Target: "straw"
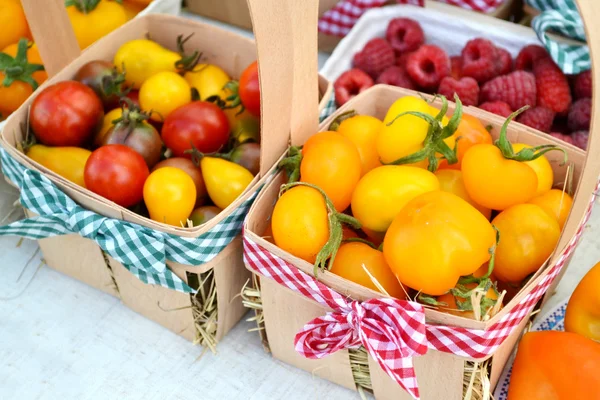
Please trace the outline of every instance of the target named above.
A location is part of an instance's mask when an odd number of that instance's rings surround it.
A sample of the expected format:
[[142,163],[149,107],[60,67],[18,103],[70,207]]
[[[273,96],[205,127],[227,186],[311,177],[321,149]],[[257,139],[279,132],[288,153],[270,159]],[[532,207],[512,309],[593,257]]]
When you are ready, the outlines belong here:
[[101,251],[103,258],[110,276],[112,284],[112,286],[118,298],[121,298],[120,292],[114,274],[111,264],[108,257],[110,257],[103,251]]
[[193,343],[198,344],[209,349],[216,355],[216,347],[218,342],[216,338],[217,330],[217,321],[218,315],[216,281],[215,283],[213,269],[201,274],[187,274],[198,277],[198,285],[197,292],[191,296],[192,312],[196,329],[196,336]]

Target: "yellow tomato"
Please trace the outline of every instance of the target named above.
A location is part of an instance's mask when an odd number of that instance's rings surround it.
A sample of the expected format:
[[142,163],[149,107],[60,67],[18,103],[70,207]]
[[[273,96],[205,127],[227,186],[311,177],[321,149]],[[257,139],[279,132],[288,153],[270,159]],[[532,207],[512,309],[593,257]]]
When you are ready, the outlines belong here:
[[209,197],[213,201],[215,205],[221,209],[225,209],[239,197],[253,180],[254,176],[245,168],[239,165],[221,158],[205,157],[200,161],[200,166]]
[[359,153],[363,175],[375,168],[381,165],[377,151],[376,141],[383,124],[380,120],[374,117],[366,115],[357,115],[342,121],[338,128],[337,132],[351,140],[355,145]]
[[449,169],[444,170],[438,170],[435,174],[438,179],[440,187],[440,190],[454,194],[466,201],[480,211],[488,220],[491,216],[491,210],[478,204],[473,201],[467,192],[464,183],[461,171]]
[[16,111],[33,92],[32,86],[27,83],[20,81],[15,81],[7,87],[1,84],[5,77],[4,73],[0,72],[0,120],[9,116],[12,112]]
[[195,88],[199,93],[201,100],[205,100],[210,97],[218,95],[223,101],[230,95],[230,91],[223,88],[231,79],[228,74],[216,65],[208,64],[198,64],[193,70],[185,73],[184,77],[191,87]]
[[127,16],[123,6],[114,1],[104,0],[100,0],[98,4],[94,7],[92,2],[84,1],[67,7],[67,13],[76,36],[80,48],[84,49],[102,37],[106,35],[127,22]]
[[2,28],[2,32],[0,35],[0,48],[3,48],[17,42],[22,38],[31,38],[25,14],[19,0],[0,0],[0,25]]
[[323,195],[316,189],[306,186],[295,186],[282,194],[275,205],[271,220],[271,227],[275,244],[283,250],[310,263],[314,263],[318,254],[329,239],[329,229],[328,210]]
[[[538,180],[537,189],[535,195],[538,196],[548,191],[552,188],[554,180],[553,170],[547,158],[543,155],[538,158],[534,160],[525,162],[525,164],[532,168],[537,176]],[[532,146],[525,144],[517,143],[512,145],[515,152],[517,152],[525,148],[532,148]]]
[[[27,51],[27,59],[28,63],[33,64],[38,64],[43,65],[43,62],[39,53],[37,46],[33,42]],[[31,74],[36,81],[40,85],[49,77],[45,71],[37,71]],[[6,47],[2,52],[11,56],[16,57],[18,49],[18,43],[14,43]]]
[[157,73],[145,81],[139,92],[139,99],[140,105],[143,110],[151,110],[151,119],[161,123],[171,112],[180,107],[191,102],[191,90],[186,80],[176,73],[167,71]]
[[147,207],[152,220],[175,226],[186,226],[187,219],[193,211],[196,200],[196,188],[193,180],[188,174],[180,169],[173,167],[163,167],[154,171],[149,175],[144,184],[143,193],[144,201]]
[[571,209],[573,202],[572,196],[558,189],[551,189],[543,194],[532,199],[529,203],[538,205],[551,216],[557,220],[561,229],[563,228]]
[[84,171],[86,163],[91,154],[89,150],[76,147],[52,147],[36,144],[29,148],[26,153],[28,157],[45,167],[66,179],[80,186],[85,188]]

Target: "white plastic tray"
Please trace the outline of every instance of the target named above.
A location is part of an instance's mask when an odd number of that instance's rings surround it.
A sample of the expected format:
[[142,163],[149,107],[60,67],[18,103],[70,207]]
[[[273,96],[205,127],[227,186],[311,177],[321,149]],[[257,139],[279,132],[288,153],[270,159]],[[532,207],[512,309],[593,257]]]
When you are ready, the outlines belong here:
[[534,43],[540,43],[534,31],[528,28],[502,20],[475,13],[463,11],[452,6],[442,5],[424,8],[406,5],[398,5],[371,9],[363,15],[344,39],[338,45],[320,72],[330,81],[334,81],[344,72],[352,68],[352,59],[355,53],[359,52],[370,39],[377,37],[384,37],[389,21],[398,17],[406,17],[414,19],[420,23],[425,33],[425,43],[437,45],[445,50],[450,56],[459,55],[467,41],[476,37],[483,37],[508,50],[514,59],[522,47]]
[[154,0],[143,10],[137,16],[142,16],[153,13],[159,13],[173,15],[177,15],[181,12],[182,2],[181,0]]

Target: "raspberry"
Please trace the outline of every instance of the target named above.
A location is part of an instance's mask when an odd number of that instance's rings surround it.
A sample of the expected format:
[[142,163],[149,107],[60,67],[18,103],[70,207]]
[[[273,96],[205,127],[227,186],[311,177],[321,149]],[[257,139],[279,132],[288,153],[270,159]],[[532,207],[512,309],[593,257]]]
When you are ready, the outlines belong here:
[[510,107],[507,103],[500,101],[492,101],[483,103],[478,106],[479,108],[484,110],[506,118],[513,112]]
[[386,69],[377,79],[376,83],[381,84],[386,84],[405,88],[415,90],[416,86],[405,71],[405,70],[398,66],[391,66]]
[[538,106],[534,108],[528,109],[521,114],[518,118],[518,122],[522,123],[537,130],[548,133],[550,131],[555,115],[553,111],[546,108]]
[[440,81],[450,73],[450,61],[446,52],[440,48],[434,45],[423,45],[408,58],[406,68],[409,75],[416,84],[425,89],[436,89],[439,85]]
[[450,58],[451,64],[451,73],[450,75],[455,79],[459,80],[462,76],[462,57],[460,56],[453,56]]
[[352,69],[345,72],[335,81],[334,86],[336,101],[339,107],[344,104],[359,93],[374,85],[372,78],[364,72],[358,69]]
[[497,55],[496,64],[498,71],[498,75],[505,75],[512,72],[513,66],[513,62],[511,54],[505,49],[501,48],[497,48]]
[[407,18],[395,18],[389,22],[386,33],[386,38],[391,46],[398,55],[407,52],[411,52],[416,50],[423,44],[425,40],[423,31],[420,25],[417,21]]
[[532,71],[534,63],[540,59],[549,57],[548,53],[544,47],[537,45],[528,45],[521,49],[515,61],[515,70],[521,70]]
[[491,41],[482,38],[478,38],[469,41],[462,51],[462,75],[474,78],[480,83],[485,82],[497,76],[498,74],[498,70],[496,62],[497,58],[497,49]]
[[395,55],[393,49],[386,40],[380,38],[376,38],[369,41],[360,52],[354,55],[353,62],[353,66],[362,70],[374,78],[378,76],[387,68],[395,63]]
[[579,74],[575,76],[573,92],[576,99],[585,98],[592,98],[592,82],[591,71],[589,70]]
[[584,150],[588,149],[587,148],[588,139],[589,135],[589,131],[582,130],[582,131],[573,132],[571,135],[574,145]]
[[457,94],[463,104],[467,106],[476,106],[479,102],[479,94],[480,90],[477,82],[474,78],[467,77],[457,80],[449,76],[441,80],[441,82],[438,91],[439,94],[444,95],[447,99],[451,100],[454,98],[454,94]]
[[544,58],[535,62],[533,71],[535,76],[537,89],[537,104],[550,109],[559,115],[568,112],[572,100],[568,81],[566,77],[557,65],[549,58]]
[[516,110],[526,105],[533,107],[536,105],[536,82],[533,74],[525,71],[515,71],[506,75],[497,77],[483,85],[481,89],[481,101],[501,101],[507,103],[512,110]]
[[568,134],[572,131],[568,128],[568,125],[567,118],[559,116],[555,116],[552,127],[551,128],[551,132],[566,134]]
[[405,70],[406,70],[406,66],[408,59],[413,52],[406,52],[396,58],[396,65],[400,67]]
[[585,98],[578,100],[572,105],[568,115],[568,126],[571,131],[589,130],[590,127],[592,102],[590,98]]
[[570,144],[574,144],[574,142],[571,136],[562,133],[556,132],[552,132],[548,134],[551,136],[557,138],[557,139]]

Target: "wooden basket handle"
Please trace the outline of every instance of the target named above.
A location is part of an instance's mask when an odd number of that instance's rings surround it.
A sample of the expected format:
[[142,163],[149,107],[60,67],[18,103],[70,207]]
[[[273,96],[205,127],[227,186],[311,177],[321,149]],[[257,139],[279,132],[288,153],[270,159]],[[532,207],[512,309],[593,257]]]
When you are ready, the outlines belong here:
[[21,0],[34,40],[38,48],[45,67],[46,71],[50,77],[56,74],[72,61],[80,55],[80,49],[66,11],[64,4],[64,0],[45,0],[41,2],[38,0]]

